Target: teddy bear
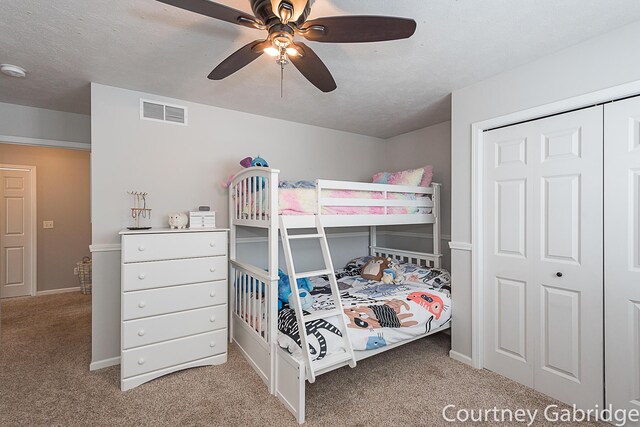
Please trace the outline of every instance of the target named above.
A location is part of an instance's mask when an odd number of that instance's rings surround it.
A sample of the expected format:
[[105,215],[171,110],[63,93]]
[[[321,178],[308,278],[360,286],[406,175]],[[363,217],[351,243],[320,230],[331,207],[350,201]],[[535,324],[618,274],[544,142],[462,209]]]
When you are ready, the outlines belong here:
[[171,229],[185,229],[188,223],[188,216],[181,212],[180,213],[176,213],[169,215],[168,223]]

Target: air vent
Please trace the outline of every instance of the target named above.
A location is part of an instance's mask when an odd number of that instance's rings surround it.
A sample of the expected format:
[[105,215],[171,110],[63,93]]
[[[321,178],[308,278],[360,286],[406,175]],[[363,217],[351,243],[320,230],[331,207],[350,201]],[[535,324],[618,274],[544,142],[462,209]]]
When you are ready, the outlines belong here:
[[151,120],[186,125],[187,123],[187,112],[185,107],[164,104],[152,101],[144,100],[141,99],[141,119]]

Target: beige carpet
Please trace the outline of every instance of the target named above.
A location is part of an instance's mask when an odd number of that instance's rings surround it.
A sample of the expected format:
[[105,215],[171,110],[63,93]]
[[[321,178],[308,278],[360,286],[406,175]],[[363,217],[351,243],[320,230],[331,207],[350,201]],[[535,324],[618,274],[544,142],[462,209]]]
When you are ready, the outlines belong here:
[[[193,369],[161,378],[125,393],[119,391],[119,367],[113,367],[89,373],[91,338],[91,297],[74,293],[2,301],[2,334],[0,344],[0,426],[171,426],[175,425],[198,426],[292,426],[297,424],[275,397],[269,395],[266,388],[235,346],[231,346],[228,363],[221,366]],[[440,334],[401,347],[361,362],[355,369],[344,368],[322,376],[312,385],[307,386],[307,426],[452,425],[442,420],[441,411],[446,404],[455,404],[459,408],[526,408],[543,410],[547,404],[557,403],[538,393],[487,371],[475,370],[448,357],[449,336]],[[535,425],[544,425],[540,414]]]

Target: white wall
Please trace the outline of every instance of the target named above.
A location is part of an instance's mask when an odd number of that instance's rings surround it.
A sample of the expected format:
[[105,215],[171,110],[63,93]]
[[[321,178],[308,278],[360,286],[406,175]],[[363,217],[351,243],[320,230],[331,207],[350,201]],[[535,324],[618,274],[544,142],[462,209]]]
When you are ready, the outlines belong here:
[[[472,208],[471,202],[471,127],[473,123],[501,116],[640,79],[640,56],[635,54],[640,36],[640,21],[548,56],[534,62],[452,93],[452,238],[454,242],[471,243]],[[453,296],[455,303],[455,320],[452,324],[452,350],[462,355],[471,357],[471,290],[473,285],[471,281],[471,252],[463,250],[453,250],[452,254]]]
[[[111,251],[94,253],[93,302],[93,350],[92,359],[95,364],[119,355],[119,264],[112,245],[119,243],[118,231],[129,224],[130,199],[126,194],[126,190],[142,190],[150,193],[149,206],[153,209],[151,226],[165,226],[167,215],[175,211],[186,211],[203,204],[210,205],[216,210],[218,227],[228,226],[227,193],[218,183],[240,169],[238,161],[246,156],[260,155],[270,161],[271,166],[282,170],[281,178],[290,180],[323,178],[369,181],[373,173],[380,170],[380,139],[274,119],[127,90],[92,83],[92,241],[95,249]],[[189,126],[184,126],[139,120],[139,98],[157,100],[188,107]],[[359,242],[349,242],[366,251],[366,237],[362,236]],[[274,108],[283,100],[274,97]],[[337,258],[344,259],[346,255],[336,254]]]
[[[441,248],[444,254],[443,266],[448,269],[450,265],[450,256],[447,242],[450,240],[451,226],[451,122],[447,121],[388,139],[383,146],[383,169],[387,171],[397,171],[430,165],[434,165],[434,176],[433,181],[442,184],[441,193],[441,231],[442,235]],[[404,226],[388,228],[391,234],[385,236],[385,243],[391,247],[412,250],[432,252],[432,226]],[[430,237],[429,238],[419,237],[419,233]]]
[[0,136],[3,141],[15,143],[23,142],[27,143],[26,139],[36,140],[39,145],[51,145],[51,141],[81,144],[77,147],[90,144],[91,138],[91,121],[89,116],[5,103],[0,103]]

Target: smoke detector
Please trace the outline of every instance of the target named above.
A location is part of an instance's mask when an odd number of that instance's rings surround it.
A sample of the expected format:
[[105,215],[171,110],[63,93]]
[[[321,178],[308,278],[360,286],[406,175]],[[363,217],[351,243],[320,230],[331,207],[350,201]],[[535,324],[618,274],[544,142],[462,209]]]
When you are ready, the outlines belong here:
[[26,70],[18,66],[9,64],[1,64],[0,67],[0,72],[1,72],[6,75],[12,77],[21,78],[25,78],[26,76]]

